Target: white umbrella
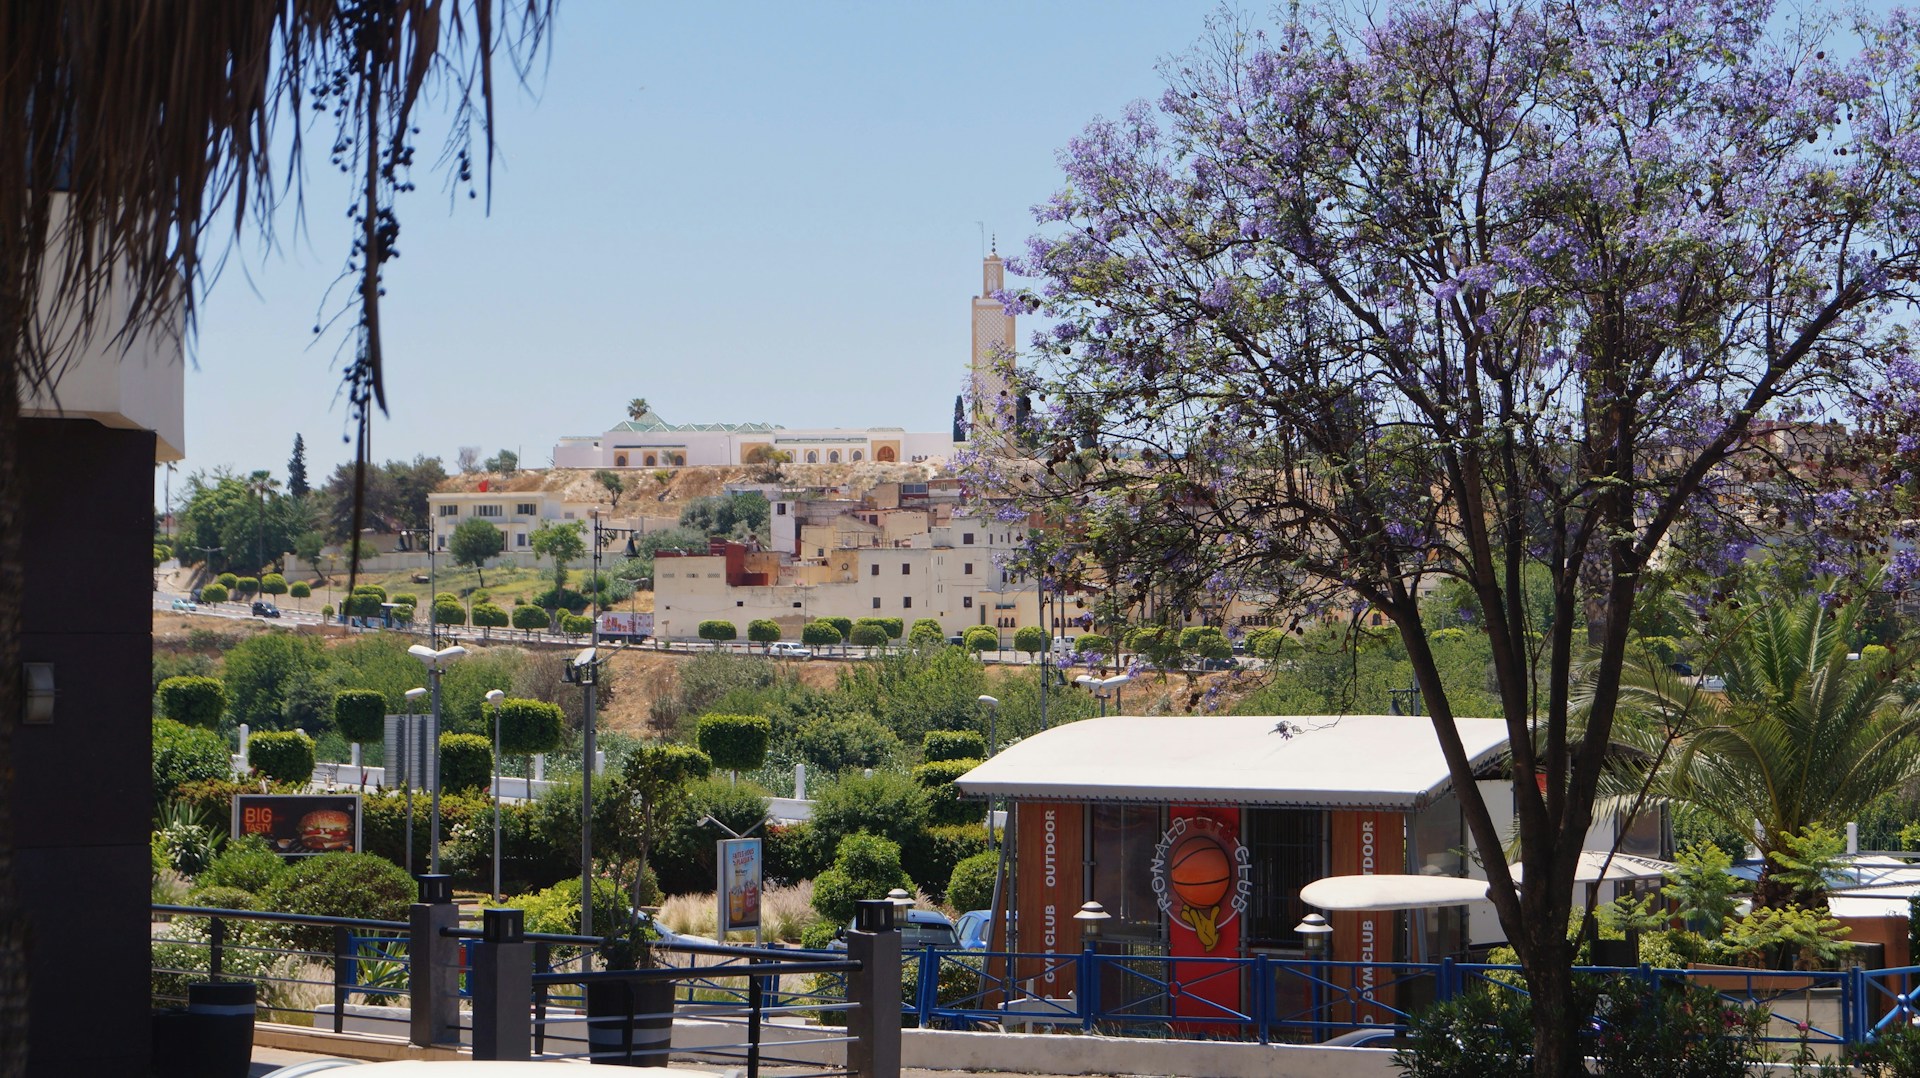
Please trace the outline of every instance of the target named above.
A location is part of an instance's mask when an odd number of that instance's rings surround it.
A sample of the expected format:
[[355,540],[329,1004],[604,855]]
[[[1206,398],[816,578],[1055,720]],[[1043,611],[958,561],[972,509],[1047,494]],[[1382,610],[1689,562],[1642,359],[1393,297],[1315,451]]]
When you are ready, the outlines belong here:
[[[1581,851],[1574,879],[1576,883],[1597,883],[1661,878],[1677,867],[1674,863],[1635,855],[1588,849]],[[1523,866],[1517,862],[1507,866],[1515,883],[1522,882]]]
[[1310,906],[1327,911],[1386,911],[1437,908],[1464,905],[1485,900],[1488,895],[1486,881],[1442,876],[1402,874],[1332,875],[1308,884],[1300,892],[1301,901]]

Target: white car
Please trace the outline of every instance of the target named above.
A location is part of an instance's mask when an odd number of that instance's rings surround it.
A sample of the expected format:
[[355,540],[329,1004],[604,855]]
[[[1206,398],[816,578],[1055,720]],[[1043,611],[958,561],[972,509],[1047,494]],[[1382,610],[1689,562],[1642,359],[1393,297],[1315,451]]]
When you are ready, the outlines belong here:
[[784,641],[772,643],[767,650],[770,657],[803,660],[810,660],[813,656],[813,651],[802,644]]

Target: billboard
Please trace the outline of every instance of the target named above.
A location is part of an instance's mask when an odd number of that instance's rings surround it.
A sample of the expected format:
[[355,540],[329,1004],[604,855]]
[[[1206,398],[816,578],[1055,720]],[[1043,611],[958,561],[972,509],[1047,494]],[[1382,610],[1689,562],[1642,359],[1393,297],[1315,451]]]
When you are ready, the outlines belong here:
[[[1151,867],[1154,891],[1168,928],[1171,956],[1197,959],[1236,958],[1241,954],[1243,922],[1252,888],[1250,854],[1240,839],[1240,811],[1236,808],[1172,805],[1169,811],[1169,827],[1155,848]],[[1240,978],[1222,963],[1174,962],[1175,979],[1187,986],[1174,1001],[1174,1014],[1215,1019],[1238,1012],[1243,1005]]]
[[717,888],[719,934],[723,939],[727,932],[752,930],[757,934],[761,924],[761,900],[763,869],[762,840],[758,838],[721,839],[716,844],[718,873]]
[[304,795],[238,794],[233,797],[232,837],[254,834],[262,836],[274,851],[288,858],[338,852],[354,852],[361,849],[361,797],[357,794]]
[[1075,957],[1081,949],[1080,925],[1073,917],[1084,900],[1084,806],[1075,802],[1019,802],[1015,810],[1016,897],[1014,930],[1016,949],[1026,955],[1043,955],[1018,959],[1015,975],[1035,995],[1062,999],[1074,990]]
[[652,612],[627,612],[609,611],[601,614],[598,632],[601,637],[616,639],[623,638],[636,639],[652,636],[654,631],[654,616]]

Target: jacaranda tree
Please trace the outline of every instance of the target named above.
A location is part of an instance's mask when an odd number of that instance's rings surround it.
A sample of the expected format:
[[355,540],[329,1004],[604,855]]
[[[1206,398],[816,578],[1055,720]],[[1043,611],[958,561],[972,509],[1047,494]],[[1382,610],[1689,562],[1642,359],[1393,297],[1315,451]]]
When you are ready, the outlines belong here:
[[[1042,230],[1013,269],[1039,283],[1003,297],[1011,308],[1051,318],[1019,385],[1035,401],[1031,428],[978,457],[984,480],[1030,492],[1030,507],[1073,505],[1080,517],[1068,555],[1118,572],[1114,585],[1171,599],[1174,609],[1260,596],[1279,615],[1379,612],[1404,641],[1504,925],[1534,993],[1536,1075],[1580,1073],[1566,923],[1616,707],[1637,589],[1674,524],[1708,501],[1730,506],[1771,421],[1840,416],[1904,354],[1897,315],[1920,269],[1920,141],[1913,62],[1920,23],[1854,26],[1778,19],[1758,0],[1399,0],[1360,23],[1304,12],[1269,34],[1223,23],[1191,54],[1168,64],[1165,96],[1089,126],[1061,155],[1066,185],[1037,211]],[[1433,576],[1456,579],[1476,600],[1510,739],[1512,796],[1528,888],[1516,889],[1457,731],[1417,596]],[[1592,668],[1592,702],[1584,723],[1569,723],[1575,663]],[[1546,572],[1549,610],[1524,602],[1523,575]],[[1782,487],[1817,475],[1781,470]]]

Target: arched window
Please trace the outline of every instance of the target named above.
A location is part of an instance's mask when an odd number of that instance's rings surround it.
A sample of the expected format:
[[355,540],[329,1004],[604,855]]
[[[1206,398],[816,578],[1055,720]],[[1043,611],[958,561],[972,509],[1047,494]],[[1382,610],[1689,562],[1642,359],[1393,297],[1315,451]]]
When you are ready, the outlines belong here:
[[806,455],[806,463],[818,463],[818,452],[813,450],[809,450]]
[[685,454],[675,453],[672,454],[670,463],[675,466],[685,466]]
[[657,457],[653,454],[650,453],[645,455],[644,462],[646,466],[655,466],[657,463]]
[[893,448],[889,446],[883,446],[876,451],[876,460],[882,462],[893,462],[896,458]]
[[840,463],[840,455],[839,451],[835,450],[833,451],[829,451],[828,458],[828,463]]
[[863,451],[856,449],[851,452],[851,462],[859,462],[863,461],[864,457]]
[[614,463],[616,467],[624,467],[628,466],[628,455],[623,453],[616,454]]

